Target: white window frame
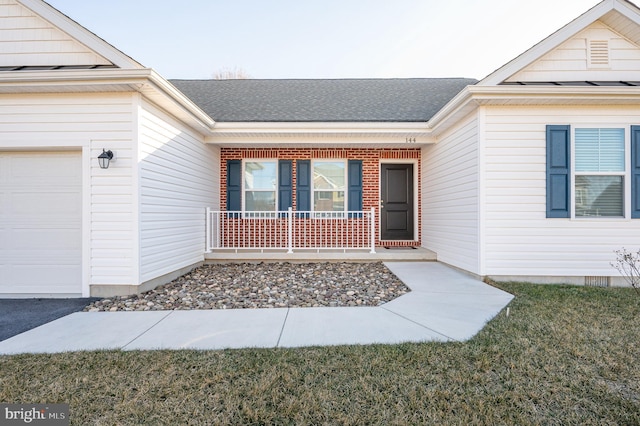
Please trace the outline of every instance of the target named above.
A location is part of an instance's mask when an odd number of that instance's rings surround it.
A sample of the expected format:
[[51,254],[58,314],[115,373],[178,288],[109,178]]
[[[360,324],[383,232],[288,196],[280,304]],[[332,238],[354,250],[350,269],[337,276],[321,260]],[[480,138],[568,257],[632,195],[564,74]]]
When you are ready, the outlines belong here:
[[[248,212],[254,212],[253,210],[249,211],[246,210],[246,195],[247,191],[254,192],[274,192],[275,206],[274,211],[266,211],[273,214],[261,216],[260,218],[276,218],[277,216],[279,202],[278,198],[279,174],[278,159],[269,158],[267,159],[258,159],[248,158],[242,160],[242,201],[241,199],[243,216]],[[276,172],[275,179],[276,182],[273,191],[260,189],[257,190],[253,189],[247,189],[245,184],[246,176],[246,163],[274,163]],[[249,218],[246,215],[245,218]]]
[[[343,219],[346,215],[348,211],[348,188],[349,184],[348,179],[348,160],[341,158],[327,158],[325,159],[313,159],[311,162],[311,188],[310,192],[311,194],[310,207],[314,218],[333,219]],[[315,211],[315,192],[339,192],[339,190],[333,191],[329,191],[321,189],[316,189],[314,184],[315,178],[315,165],[319,163],[344,163],[344,187],[342,191],[344,192],[344,206],[342,211],[332,211],[333,214],[328,217],[320,213]]]
[[[571,170],[570,183],[571,219],[580,220],[613,221],[630,220],[631,214],[631,158],[630,125],[610,124],[577,124],[571,125]],[[624,171],[620,172],[576,172],[576,129],[624,129]],[[578,196],[576,189],[576,176],[623,176],[623,216],[576,216],[576,200]]]

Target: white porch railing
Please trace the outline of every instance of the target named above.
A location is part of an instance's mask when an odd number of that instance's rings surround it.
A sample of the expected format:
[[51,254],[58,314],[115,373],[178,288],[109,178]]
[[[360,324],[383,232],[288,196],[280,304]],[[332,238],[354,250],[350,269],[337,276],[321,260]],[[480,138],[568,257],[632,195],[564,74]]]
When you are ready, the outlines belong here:
[[330,249],[348,250],[355,249],[369,249],[370,253],[375,253],[375,211],[373,207],[370,211],[327,212],[293,211],[290,207],[287,211],[269,212],[214,211],[206,208],[206,252],[218,249],[251,250],[283,249],[290,253],[297,249],[313,249],[317,250]]

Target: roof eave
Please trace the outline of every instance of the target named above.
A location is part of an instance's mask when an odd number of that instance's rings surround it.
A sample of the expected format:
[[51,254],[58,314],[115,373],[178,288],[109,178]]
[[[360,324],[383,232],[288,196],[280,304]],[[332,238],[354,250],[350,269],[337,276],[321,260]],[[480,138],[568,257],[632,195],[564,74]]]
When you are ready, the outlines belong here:
[[50,93],[61,93],[138,92],[169,113],[183,120],[204,136],[210,134],[215,122],[195,104],[170,83],[154,71],[146,68],[140,69],[71,70],[61,71],[18,71],[0,72],[0,93],[19,94]]
[[329,138],[324,143],[335,144],[335,138],[348,138],[351,144],[359,139],[368,143],[395,144],[404,146],[408,144],[415,146],[430,144],[435,142],[425,122],[217,122],[206,142],[228,146],[232,144],[245,144],[249,141],[267,137],[277,143],[287,140],[306,139],[310,138],[318,141],[324,138]]
[[508,105],[513,106],[522,105],[640,105],[640,87],[598,86],[502,86],[469,86],[464,89],[437,113],[428,123],[428,127],[436,138],[456,122],[471,113],[480,106],[489,105]]

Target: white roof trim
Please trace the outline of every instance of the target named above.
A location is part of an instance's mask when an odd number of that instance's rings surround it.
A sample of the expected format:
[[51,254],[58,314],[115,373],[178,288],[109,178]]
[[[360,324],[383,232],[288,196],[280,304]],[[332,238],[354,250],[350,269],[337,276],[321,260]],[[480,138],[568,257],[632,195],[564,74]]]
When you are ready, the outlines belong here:
[[106,92],[139,92],[152,102],[157,104],[169,113],[179,118],[185,123],[189,124],[203,135],[209,135],[216,122],[210,117],[173,85],[151,69],[101,69],[97,70],[38,71],[29,72],[23,71],[0,72],[0,93],[94,93],[99,91]]
[[[386,138],[379,142],[388,143],[417,144],[432,143],[433,141],[430,137],[430,130],[428,130],[425,122],[408,123],[398,122],[347,122],[341,123],[329,122],[216,122],[207,141],[211,143],[234,140],[234,138],[251,137],[278,137],[283,138],[299,136],[306,138],[326,137],[333,138],[337,137],[350,138]],[[329,139],[328,143],[335,143]]]
[[640,25],[640,11],[636,6],[629,2],[624,0],[604,0],[551,35],[500,68],[492,73],[476,84],[476,86],[493,86],[498,85],[540,58],[547,53],[555,48],[611,11],[615,10]]
[[270,133],[289,132],[294,133],[302,131],[305,132],[315,132],[322,133],[327,131],[343,133],[362,132],[391,133],[400,132],[424,132],[426,128],[426,122],[416,122],[412,123],[400,122],[216,122],[213,132],[245,131],[245,130]]
[[87,29],[42,0],[15,0],[20,4],[32,11],[92,50],[117,66],[124,69],[143,69],[144,67],[139,63]]
[[511,85],[489,86],[475,86],[468,86],[464,89],[438,112],[432,118],[428,123],[428,129],[436,136],[447,129],[450,125],[482,105],[574,105],[578,103],[582,105],[638,105],[640,101],[640,87],[628,87],[606,86],[597,87],[587,86],[517,86]]

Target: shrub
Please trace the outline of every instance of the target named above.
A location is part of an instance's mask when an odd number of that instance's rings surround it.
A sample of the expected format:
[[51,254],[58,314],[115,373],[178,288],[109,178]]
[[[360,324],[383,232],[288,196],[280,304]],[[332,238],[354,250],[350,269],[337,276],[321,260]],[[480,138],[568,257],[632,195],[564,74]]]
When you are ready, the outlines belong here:
[[615,262],[611,262],[611,265],[616,268],[630,285],[638,292],[640,292],[640,249],[636,252],[631,252],[624,248],[614,251],[617,257]]

